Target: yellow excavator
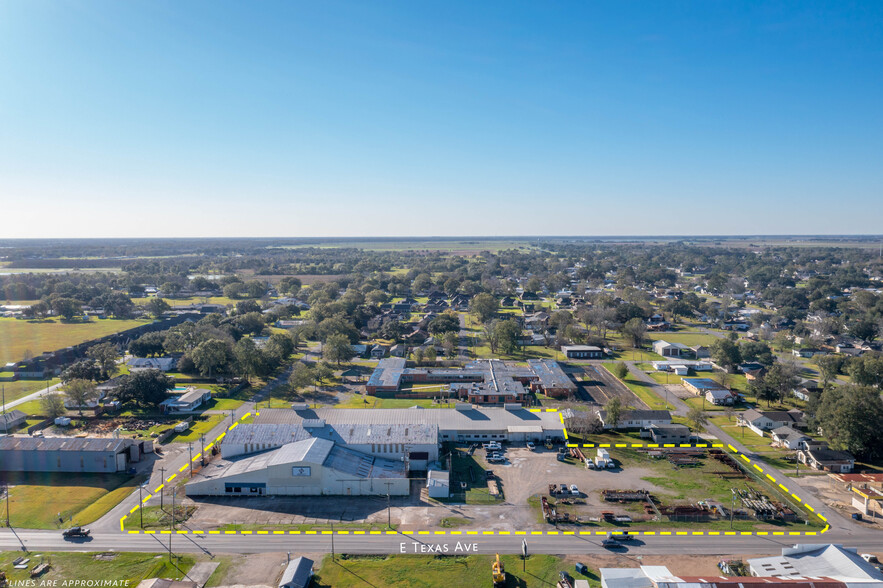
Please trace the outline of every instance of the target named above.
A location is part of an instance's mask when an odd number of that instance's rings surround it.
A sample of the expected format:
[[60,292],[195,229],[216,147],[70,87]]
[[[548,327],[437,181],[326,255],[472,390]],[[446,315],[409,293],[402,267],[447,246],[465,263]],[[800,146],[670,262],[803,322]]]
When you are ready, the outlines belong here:
[[506,584],[506,575],[503,564],[500,559],[499,554],[496,554],[496,559],[492,565],[493,588],[504,588]]

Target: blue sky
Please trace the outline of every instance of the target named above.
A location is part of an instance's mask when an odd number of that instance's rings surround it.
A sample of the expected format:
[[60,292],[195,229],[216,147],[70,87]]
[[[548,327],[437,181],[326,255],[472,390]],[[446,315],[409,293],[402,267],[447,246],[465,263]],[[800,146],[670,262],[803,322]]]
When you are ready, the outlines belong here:
[[376,2],[78,1],[7,0],[0,3],[0,206],[3,212],[2,237],[197,236],[567,235],[883,233],[883,2]]

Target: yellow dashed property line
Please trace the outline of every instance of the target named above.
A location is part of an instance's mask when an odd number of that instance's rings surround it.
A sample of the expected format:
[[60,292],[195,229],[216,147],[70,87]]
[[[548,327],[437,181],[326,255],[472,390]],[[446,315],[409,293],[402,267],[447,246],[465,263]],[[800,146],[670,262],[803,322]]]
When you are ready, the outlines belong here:
[[739,457],[740,457],[747,463],[751,463],[750,459],[748,458],[744,455],[740,453],[738,453]]
[[129,530],[128,533],[131,534],[140,534],[140,531],[138,530]]
[[784,492],[789,493],[790,493],[790,490],[782,484],[780,482],[778,485]]
[[191,459],[191,461],[195,461],[200,458],[202,454],[200,453],[199,453]]
[[174,479],[176,476],[177,478],[177,473],[173,473],[166,481],[167,483]]
[[189,465],[190,464],[184,464],[180,469],[179,467],[179,472],[183,472]]
[[759,472],[764,473],[764,470],[759,466],[755,463],[752,463],[752,466],[759,471]]
[[164,488],[165,484],[162,484],[154,490],[154,493],[158,493],[159,492]]
[[229,431],[233,430],[237,425],[238,427],[239,422],[236,422],[234,423],[228,427],[228,431]]
[[769,479],[774,483],[776,483],[776,479],[774,477],[767,473],[766,476]]
[[188,531],[184,530],[176,530],[177,534],[188,534]]
[[148,494],[142,501],[142,504],[147,502],[153,495],[152,494]]

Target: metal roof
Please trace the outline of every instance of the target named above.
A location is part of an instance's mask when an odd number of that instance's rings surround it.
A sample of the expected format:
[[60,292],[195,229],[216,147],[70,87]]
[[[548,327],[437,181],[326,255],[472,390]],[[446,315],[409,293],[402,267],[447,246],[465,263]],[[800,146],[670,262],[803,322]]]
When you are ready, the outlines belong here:
[[541,386],[545,388],[562,388],[576,391],[577,387],[556,361],[551,359],[533,359],[528,361],[528,365],[538,378]]
[[379,361],[377,366],[370,376],[367,386],[398,387],[407,361],[403,358],[384,358]]
[[714,380],[709,378],[691,378],[693,379],[683,378],[683,382],[691,386],[696,389],[705,391],[710,390],[726,390],[726,388]]
[[[410,425],[414,424],[435,425],[440,433],[444,431],[471,430],[506,430],[509,426],[526,425],[540,425],[545,430],[563,430],[563,425],[557,412],[532,412],[526,409],[509,410],[502,408],[471,408],[464,410],[437,408],[419,410],[411,409],[348,409],[326,408],[321,409],[298,411],[281,409],[263,409],[255,419],[255,424],[299,424],[305,419],[323,418],[329,425],[336,427],[340,425]],[[661,411],[668,417],[667,411]]]
[[868,580],[883,581],[883,574],[872,565],[862,559],[854,549],[847,549],[840,545],[830,544],[828,545],[797,545],[792,548],[784,548],[781,556],[752,559],[747,561],[753,571],[764,576],[799,576],[810,577],[827,576],[835,579]]
[[0,451],[61,451],[118,452],[134,445],[135,441],[128,439],[98,438],[52,437],[23,437],[8,436],[0,438]]

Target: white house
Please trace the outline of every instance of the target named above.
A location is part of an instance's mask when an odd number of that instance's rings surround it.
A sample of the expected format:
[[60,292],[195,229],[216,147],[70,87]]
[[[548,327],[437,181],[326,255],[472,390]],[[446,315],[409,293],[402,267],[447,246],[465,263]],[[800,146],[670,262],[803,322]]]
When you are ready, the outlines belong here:
[[771,435],[774,444],[791,450],[804,449],[807,447],[807,443],[811,441],[811,438],[789,426],[782,426],[771,431]]
[[168,414],[193,412],[211,398],[211,390],[200,388],[189,387],[185,393],[179,396],[174,396],[163,401],[159,404],[161,412]]
[[607,410],[598,410],[597,414],[602,424],[604,429],[639,429],[648,428],[652,425],[668,425],[672,423],[671,415],[669,411],[661,410],[626,410],[621,412],[618,424],[614,427],[607,419]]

